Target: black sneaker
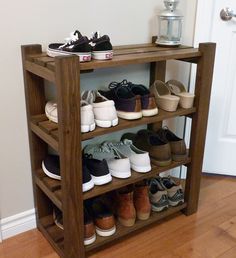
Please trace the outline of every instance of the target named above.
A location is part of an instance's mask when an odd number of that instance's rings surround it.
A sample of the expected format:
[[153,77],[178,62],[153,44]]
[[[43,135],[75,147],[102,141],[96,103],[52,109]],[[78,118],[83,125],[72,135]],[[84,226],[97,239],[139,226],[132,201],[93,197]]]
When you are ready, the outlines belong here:
[[87,168],[88,168],[93,180],[94,184],[97,185],[103,185],[108,183],[112,181],[112,178],[110,173],[108,167],[107,163],[105,159],[103,160],[93,159],[91,155],[84,154],[83,163],[86,164]]
[[42,169],[47,176],[53,179],[60,180],[61,180],[60,171],[60,165],[59,156],[57,155],[48,155],[42,162]]
[[62,213],[58,208],[54,207],[53,210],[53,218],[54,222],[56,225],[58,227],[63,230],[64,230],[63,225],[63,217]]
[[[42,162],[42,168],[45,174],[52,179],[61,180],[60,171],[60,163],[59,156],[57,155],[47,155],[45,159]],[[82,173],[83,171],[83,192],[85,192],[93,188],[94,187],[94,183],[89,170],[85,164],[83,164]]]
[[89,44],[89,40],[86,36],[82,36],[80,32],[77,29],[75,32],[70,34],[70,37],[65,39],[67,43],[55,43],[49,44],[48,48],[47,49],[47,55],[51,57],[69,55],[75,55],[79,56],[81,62],[91,61],[91,52],[92,48]]
[[92,58],[98,60],[107,60],[112,59],[113,55],[113,48],[108,35],[106,35],[100,36],[99,30],[98,32],[95,32],[92,36],[91,42],[92,48]]

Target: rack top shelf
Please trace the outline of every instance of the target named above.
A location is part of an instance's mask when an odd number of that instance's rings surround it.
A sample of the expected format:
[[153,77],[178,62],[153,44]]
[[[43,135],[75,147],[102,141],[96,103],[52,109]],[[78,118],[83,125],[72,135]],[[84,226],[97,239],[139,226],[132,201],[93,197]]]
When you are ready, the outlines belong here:
[[[80,71],[92,70],[100,68],[104,68],[125,65],[131,64],[146,63],[174,59],[187,59],[196,58],[201,56],[201,52],[196,48],[191,47],[187,46],[171,47],[157,47],[155,44],[152,43],[148,44],[144,44],[132,45],[120,46],[114,47],[114,56],[112,60],[106,61],[94,60],[90,62],[85,62],[80,64]],[[54,72],[55,70],[55,58],[54,58],[48,57],[46,53],[42,53],[35,55],[30,55],[26,58],[31,62],[44,67]],[[60,58],[62,57],[55,57]]]

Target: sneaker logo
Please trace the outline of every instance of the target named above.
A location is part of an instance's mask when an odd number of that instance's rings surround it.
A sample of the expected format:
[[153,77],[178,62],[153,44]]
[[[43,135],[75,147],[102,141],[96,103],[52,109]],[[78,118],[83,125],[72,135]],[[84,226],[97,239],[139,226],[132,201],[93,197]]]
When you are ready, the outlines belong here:
[[107,53],[105,56],[106,59],[111,59],[113,57],[113,53]]
[[82,60],[83,58],[83,61],[90,61],[91,59],[91,57],[89,56],[83,56]]

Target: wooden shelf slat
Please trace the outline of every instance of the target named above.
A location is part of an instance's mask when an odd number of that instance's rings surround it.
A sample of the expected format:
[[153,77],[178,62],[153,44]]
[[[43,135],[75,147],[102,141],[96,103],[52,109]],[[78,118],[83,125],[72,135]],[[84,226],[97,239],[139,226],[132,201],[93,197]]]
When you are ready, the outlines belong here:
[[[139,173],[132,170],[131,177],[124,179],[120,179],[113,177],[111,182],[105,185],[97,186],[82,195],[84,200],[92,198],[120,188],[128,185],[133,184],[138,182],[155,176],[163,172],[174,168],[183,165],[188,165],[191,161],[190,157],[185,159],[185,160],[181,162],[173,162],[168,166],[162,167],[158,167],[152,164],[152,170],[147,173]],[[46,176],[41,169],[36,171],[36,175],[35,179],[36,183],[40,188],[61,211],[62,208],[62,195],[61,182],[50,178]]]
[[[143,44],[120,46],[114,46],[114,55],[112,60],[101,61],[99,60],[93,60],[90,62],[85,62],[80,64],[80,72],[89,71],[93,71],[94,69],[112,67],[125,65],[145,63],[155,62],[160,61],[173,59],[184,60],[188,59],[190,61],[196,63],[196,59],[202,56],[198,49],[187,46],[171,47],[163,47],[157,46],[153,44]],[[56,81],[52,72],[56,71],[55,70],[55,59],[46,55],[46,53],[42,53],[41,55],[33,55],[28,57],[28,61],[26,63],[26,69],[46,79],[52,81]],[[61,58],[60,56],[55,58]]]
[[[194,106],[193,108],[187,109],[180,108],[173,112],[169,112],[159,109],[158,115],[150,117],[144,117],[140,119],[132,121],[128,120],[120,119],[119,117],[119,123],[116,127],[105,128],[97,127],[94,131],[87,133],[83,133],[81,137],[83,141],[99,136],[111,133],[122,130],[128,128],[132,128],[137,126],[144,125],[152,123],[156,123],[164,120],[179,116],[187,116],[191,115],[196,112],[196,108]],[[33,116],[31,119],[31,130],[36,134],[48,144],[55,150],[58,151],[58,125],[48,120],[46,116],[43,114],[41,115]]]

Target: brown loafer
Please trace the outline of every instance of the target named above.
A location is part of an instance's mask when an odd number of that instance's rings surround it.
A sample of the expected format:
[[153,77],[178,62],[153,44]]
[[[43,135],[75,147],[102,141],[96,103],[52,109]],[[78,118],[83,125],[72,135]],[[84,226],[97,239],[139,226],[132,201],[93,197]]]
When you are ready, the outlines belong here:
[[152,159],[152,163],[158,166],[166,166],[170,165],[172,160],[171,157],[171,152],[170,145],[167,141],[163,141],[157,134],[149,130],[140,130],[136,135],[129,133],[125,134],[122,136],[122,140],[126,138],[127,139],[131,139],[136,147],[142,150],[149,152],[149,154]]
[[183,139],[182,139],[178,137],[166,127],[162,128],[157,131],[157,135],[164,141],[165,141],[169,142],[171,149],[172,160],[177,161],[177,162],[182,161],[186,159],[188,154],[187,153],[186,145]]

